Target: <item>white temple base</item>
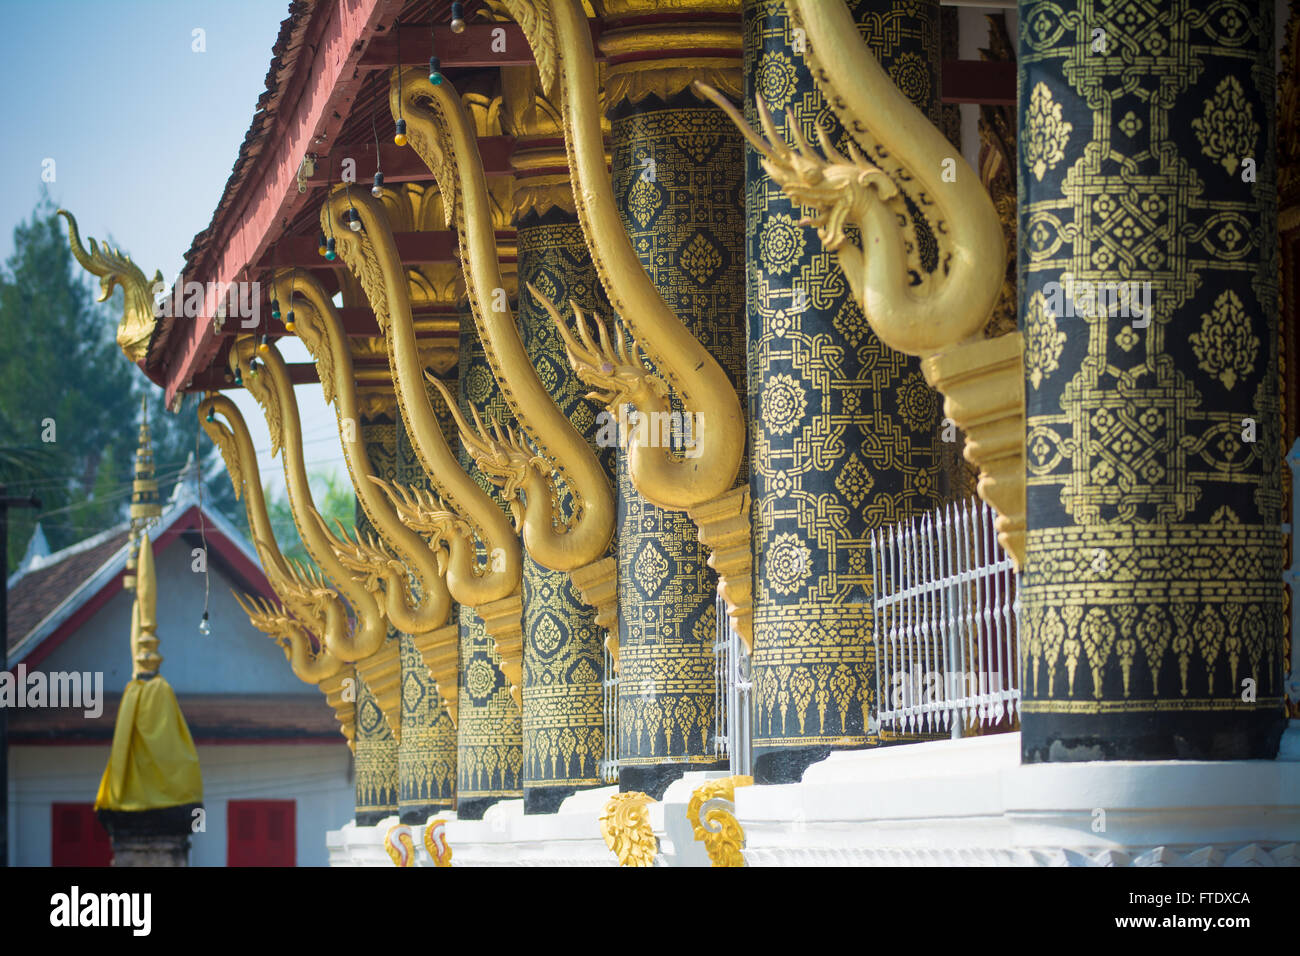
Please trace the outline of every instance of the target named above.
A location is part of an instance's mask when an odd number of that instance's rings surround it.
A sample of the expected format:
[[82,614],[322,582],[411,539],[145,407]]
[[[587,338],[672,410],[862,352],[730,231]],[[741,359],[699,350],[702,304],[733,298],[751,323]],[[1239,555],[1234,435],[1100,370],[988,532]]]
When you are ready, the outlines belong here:
[[[748,865],[1300,866],[1300,723],[1291,721],[1278,761],[1102,762],[1020,765],[1018,733],[838,753],[808,768],[799,784],[736,788],[736,817],[745,832],[744,857]],[[462,821],[443,813],[454,866],[612,866],[618,863],[601,836],[599,820],[616,786],[581,792],[565,800],[556,814],[525,816],[521,799],[490,807],[482,821]],[[671,785],[649,814],[659,845],[658,866],[708,866],[704,845],[694,840],[685,809],[693,791],[704,781],[727,774],[691,773]],[[362,829],[350,823],[327,835],[331,865],[394,865],[382,844],[396,817]],[[423,826],[410,826],[418,865],[433,865],[422,841]]]
[[838,753],[810,767],[799,784],[737,789],[735,814],[746,832],[744,855],[749,865],[1195,865],[1300,865],[1300,763],[1285,761],[1126,761],[1021,765],[1019,733]]

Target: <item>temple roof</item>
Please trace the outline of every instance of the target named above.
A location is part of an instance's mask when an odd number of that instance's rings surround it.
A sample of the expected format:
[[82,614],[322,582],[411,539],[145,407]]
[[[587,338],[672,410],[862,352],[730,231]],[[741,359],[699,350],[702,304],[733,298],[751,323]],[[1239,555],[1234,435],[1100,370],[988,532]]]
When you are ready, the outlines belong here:
[[[52,554],[34,560],[9,577],[8,620],[8,655],[11,666],[19,662],[50,641],[50,649],[71,633],[94,611],[120,590],[130,548],[130,523],[125,522]],[[253,548],[236,527],[220,514],[200,505],[188,482],[180,482],[152,535],[155,556],[178,535],[199,530],[200,513],[211,556],[222,563],[243,589],[269,597],[274,597]]]
[[[336,143],[351,141],[344,135],[349,120],[357,120],[355,104],[364,87],[364,123],[352,123],[365,131],[360,142],[370,142],[370,113],[381,109],[387,117],[387,72],[361,67],[361,58],[373,39],[396,24],[446,23],[451,0],[370,0],[350,5],[292,0],[273,47],[266,83],[209,226],[196,236],[185,256],[183,280],[206,284],[261,280],[267,268],[261,261],[277,241],[307,220],[313,225],[325,190],[311,189],[301,193],[297,186],[298,167],[309,153],[324,154]],[[191,390],[193,377],[210,366],[222,343],[211,322],[185,317],[164,317],[157,322],[143,367],[150,379],[166,388],[168,402],[178,392]],[[472,0],[464,5],[470,16],[480,5]]]

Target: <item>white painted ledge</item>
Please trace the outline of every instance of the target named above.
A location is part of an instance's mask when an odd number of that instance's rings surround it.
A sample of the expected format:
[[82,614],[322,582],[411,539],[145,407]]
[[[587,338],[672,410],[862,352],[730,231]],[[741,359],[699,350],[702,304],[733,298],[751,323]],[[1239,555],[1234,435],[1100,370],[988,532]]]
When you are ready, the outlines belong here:
[[736,815],[746,833],[745,858],[750,865],[1300,865],[1300,763],[1289,761],[1125,761],[1020,765],[1018,733],[962,740],[934,742],[836,754],[809,768],[799,784],[736,789]]
[[[747,865],[1081,865],[1300,866],[1300,723],[1291,722],[1278,761],[1130,761],[1020,765],[1018,733],[833,754],[808,768],[799,784],[736,788],[736,816],[746,834],[744,854]],[[525,816],[521,799],[493,805],[481,821],[458,821],[453,813],[441,813],[455,866],[614,866],[617,860],[604,844],[598,821],[616,786],[575,793],[554,814]],[[703,846],[694,840],[685,810],[693,791],[707,780],[727,774],[696,772],[674,782],[649,812],[659,842],[659,866],[708,866]],[[396,816],[369,828],[350,824],[327,834],[330,863],[336,866],[392,866],[382,842]],[[423,845],[423,826],[411,826],[417,865],[433,865]]]

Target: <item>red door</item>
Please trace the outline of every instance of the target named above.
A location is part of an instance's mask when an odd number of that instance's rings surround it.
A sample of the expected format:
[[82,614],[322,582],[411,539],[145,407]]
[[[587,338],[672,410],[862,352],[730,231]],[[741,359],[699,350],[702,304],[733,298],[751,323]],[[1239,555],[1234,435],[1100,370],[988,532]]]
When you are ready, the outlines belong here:
[[295,800],[244,800],[228,802],[227,824],[228,842],[227,865],[231,867],[259,866],[278,867],[291,867],[296,865],[295,819]]
[[95,815],[92,803],[52,803],[51,808],[51,866],[107,867],[111,865],[112,857],[111,843],[107,833]]

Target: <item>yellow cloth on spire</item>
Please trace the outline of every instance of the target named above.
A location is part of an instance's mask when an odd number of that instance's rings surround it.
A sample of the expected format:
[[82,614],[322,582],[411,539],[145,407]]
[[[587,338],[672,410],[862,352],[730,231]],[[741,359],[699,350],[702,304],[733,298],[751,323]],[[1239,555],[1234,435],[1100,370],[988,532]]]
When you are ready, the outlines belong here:
[[173,690],[162,676],[148,680],[132,679],[126,687],[117,716],[111,753],[95,801],[95,810],[142,811],[202,802],[202,783],[199,762],[194,743]]

